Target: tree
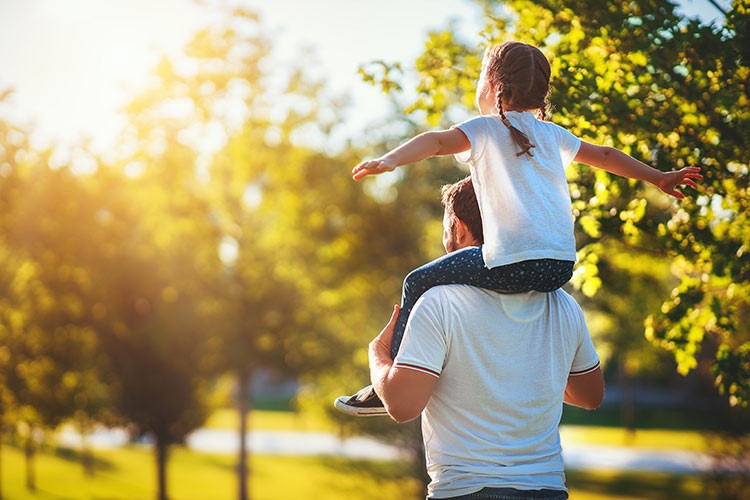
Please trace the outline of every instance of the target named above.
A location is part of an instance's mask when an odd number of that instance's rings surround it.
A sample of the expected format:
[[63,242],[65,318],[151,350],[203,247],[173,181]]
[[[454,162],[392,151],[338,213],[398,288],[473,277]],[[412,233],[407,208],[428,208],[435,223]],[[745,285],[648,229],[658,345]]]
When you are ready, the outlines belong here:
[[[206,248],[206,231],[211,231],[210,224],[202,222],[194,202],[200,206],[200,201],[182,193],[172,195],[148,179],[128,179],[110,166],[102,167],[91,187],[101,196],[95,219],[89,227],[91,246],[95,249],[89,267],[96,282],[87,319],[96,331],[102,360],[101,373],[111,385],[112,401],[116,411],[134,425],[138,432],[153,437],[158,476],[158,498],[167,498],[167,460],[170,446],[184,441],[187,434],[203,423],[207,415],[206,397],[210,381],[205,356],[210,335],[211,299],[206,292],[204,284],[218,258]],[[150,165],[154,168],[182,168],[180,149],[175,147],[176,158],[155,159]]]
[[[17,153],[26,151],[28,147],[28,136],[25,130],[9,122],[3,117],[0,121],[0,194],[0,240],[3,244],[0,253],[0,283],[3,299],[0,299],[0,365],[0,454],[2,450],[2,438],[5,434],[5,426],[9,418],[9,414],[16,406],[12,391],[8,389],[8,378],[11,372],[15,368],[11,362],[12,346],[15,342],[16,333],[8,329],[14,304],[7,299],[11,296],[10,285],[14,279],[15,270],[21,265],[20,258],[10,250],[9,245],[5,244],[8,225],[11,219],[4,215],[11,213],[13,204],[19,193],[17,187],[20,183],[17,169],[12,168],[11,162],[15,159]],[[0,94],[0,106],[5,108],[12,93],[10,90],[2,90]],[[0,498],[2,498],[2,479],[0,475]],[[0,456],[0,466],[2,461]]]
[[[154,192],[147,201],[161,220],[166,213],[177,216],[155,224],[167,231],[187,213],[187,220],[203,229],[189,248],[193,252],[199,247],[204,265],[198,276],[210,311],[210,336],[204,360],[217,374],[231,373],[236,379],[240,420],[240,453],[238,459],[238,498],[248,498],[246,438],[250,380],[255,370],[266,367],[285,375],[309,374],[330,359],[336,345],[319,319],[320,274],[309,269],[321,242],[318,225],[311,226],[301,219],[320,216],[298,210],[317,210],[326,198],[320,195],[311,207],[307,191],[319,194],[330,185],[330,178],[315,172],[342,168],[322,153],[304,145],[304,136],[323,137],[336,118],[338,103],[325,95],[323,83],[311,79],[295,66],[286,74],[265,69],[273,67],[270,48],[258,18],[250,9],[220,6],[216,22],[198,31],[178,58],[163,60],[156,69],[153,86],[135,98],[128,108],[132,126],[126,137],[132,138],[134,154],[123,163],[125,172],[137,172],[138,182],[150,185]],[[189,186],[189,196],[179,210],[166,194],[172,185]],[[212,145],[198,140],[209,136]]]
[[9,403],[26,430],[27,488],[35,489],[33,466],[35,436],[40,428],[54,428],[61,420],[75,415],[94,415],[94,401],[99,401],[103,390],[95,372],[95,335],[85,321],[86,295],[92,284],[80,258],[79,244],[85,239],[90,212],[81,182],[65,167],[54,168],[50,151],[35,151],[30,147],[25,129],[0,121],[3,174],[0,178],[3,202],[0,238],[3,242],[2,271],[3,300],[0,309],[0,332],[4,353],[0,369],[4,403]]

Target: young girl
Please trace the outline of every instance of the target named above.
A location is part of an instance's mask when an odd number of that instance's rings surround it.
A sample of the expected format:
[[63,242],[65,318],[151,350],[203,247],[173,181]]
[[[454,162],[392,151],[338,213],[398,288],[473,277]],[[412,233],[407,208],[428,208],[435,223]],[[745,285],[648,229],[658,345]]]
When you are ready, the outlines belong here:
[[[597,167],[618,175],[650,182],[666,193],[680,199],[685,196],[675,188],[684,185],[697,188],[695,181],[702,178],[699,167],[687,167],[675,172],[658,171],[614,148],[594,145],[581,140],[563,128],[545,120],[550,76],[550,63],[538,48],[520,42],[507,42],[488,48],[485,52],[476,94],[476,103],[481,115],[445,130],[423,133],[379,158],[361,163],[352,170],[354,180],[388,171],[438,155],[455,155],[459,162],[468,164],[479,204],[484,230],[484,245],[453,252],[411,272],[404,281],[401,308],[394,334],[391,355],[395,358],[412,308],[420,296],[431,287],[448,284],[467,284],[503,293],[548,292],[561,287],[571,278],[576,255],[573,216],[564,169],[573,161]],[[385,415],[385,408],[369,385],[353,396],[337,398],[335,405],[340,411],[357,416]]]

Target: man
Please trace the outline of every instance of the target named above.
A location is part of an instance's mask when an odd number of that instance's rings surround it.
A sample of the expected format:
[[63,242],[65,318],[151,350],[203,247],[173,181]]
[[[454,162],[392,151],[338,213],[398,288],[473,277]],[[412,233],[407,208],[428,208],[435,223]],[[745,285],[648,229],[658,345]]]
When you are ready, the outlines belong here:
[[[388,324],[369,346],[371,381],[392,419],[402,423],[422,416],[422,426],[429,476],[428,499],[567,499],[558,427],[564,402],[592,410],[600,405],[605,387],[598,360],[579,305],[564,291],[506,295],[464,285],[439,286],[426,292],[412,311],[400,351],[394,361],[389,354],[398,305]],[[482,243],[481,221],[470,177],[443,189],[443,202],[445,206],[443,242],[447,252]]]

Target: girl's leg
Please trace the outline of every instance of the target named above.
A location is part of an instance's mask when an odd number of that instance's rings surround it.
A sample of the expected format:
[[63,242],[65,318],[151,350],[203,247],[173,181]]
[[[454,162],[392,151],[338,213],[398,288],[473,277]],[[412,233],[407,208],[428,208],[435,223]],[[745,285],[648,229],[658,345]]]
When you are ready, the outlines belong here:
[[505,278],[497,277],[496,280],[505,283],[505,289],[488,288],[497,291],[513,290],[505,293],[522,293],[531,291],[550,292],[562,287],[571,279],[574,265],[573,261],[563,261],[551,259],[541,259],[524,261],[492,269],[490,272],[505,276]]
[[474,285],[482,288],[500,291],[504,291],[507,284],[501,279],[503,275],[486,268],[482,254],[482,246],[464,248],[441,257],[416,269],[407,275],[404,281],[403,286],[401,307],[394,332],[391,355],[395,358],[402,340],[410,313],[419,298],[430,288],[441,285],[456,284]]
[[430,288],[441,285],[456,284],[464,284],[504,293],[523,293],[531,291],[549,292],[559,288],[569,281],[572,274],[573,262],[561,261],[547,259],[527,261],[489,269],[485,266],[481,246],[468,247],[446,255],[414,270],[404,279],[401,307],[395,328],[391,350],[391,356],[395,358],[402,340],[410,313],[419,298]]

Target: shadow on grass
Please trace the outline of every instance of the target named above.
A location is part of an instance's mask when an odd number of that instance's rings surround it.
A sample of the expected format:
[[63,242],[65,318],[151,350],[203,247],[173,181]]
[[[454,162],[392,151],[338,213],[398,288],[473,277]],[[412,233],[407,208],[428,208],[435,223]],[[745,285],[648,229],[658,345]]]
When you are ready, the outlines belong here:
[[[229,471],[236,474],[238,470],[237,459],[237,454],[225,454],[203,453],[196,456],[196,460],[200,460],[200,463],[215,469],[220,470]],[[255,459],[255,455],[249,453],[248,457],[248,461],[251,461]]]
[[[723,419],[714,412],[707,410],[693,410],[656,408],[636,407],[634,411],[634,427],[641,429],[655,429],[696,430],[701,431],[722,429],[724,425]],[[601,407],[594,412],[565,405],[561,423],[571,425],[589,425],[611,427],[623,427],[624,425],[621,409],[617,406],[610,405]]]
[[[279,456],[274,458],[279,461],[289,459],[298,462],[306,462],[311,464],[320,465],[330,470],[345,474],[354,474],[377,481],[408,479],[414,478],[409,461],[385,461],[361,459],[323,455],[316,456],[290,457]],[[210,467],[235,473],[237,470],[236,455],[229,456],[218,454],[200,454],[200,462]],[[247,459],[251,462],[264,459],[263,455],[250,454]]]
[[115,470],[115,465],[110,461],[102,458],[94,452],[89,452],[87,453],[80,450],[64,447],[55,447],[52,453],[57,457],[69,462],[74,462],[83,465],[86,460],[94,472],[102,471],[103,472]]
[[375,481],[388,480],[410,479],[414,477],[411,470],[411,464],[407,461],[382,461],[360,460],[341,457],[324,456],[315,459],[329,469],[344,473],[355,473],[369,478]]
[[406,500],[415,500],[424,499],[426,495],[426,483],[422,484],[418,472],[414,470],[414,464],[408,460],[386,461],[359,460],[348,458],[327,456],[329,457],[318,457],[319,462],[328,469],[345,476],[355,476],[376,484],[390,483],[398,485],[399,491],[397,495],[391,497]]
[[37,487],[32,494],[34,499],[38,499],[61,500],[75,500],[75,498],[73,497],[57,494],[53,492]]
[[[573,493],[584,493],[594,496],[610,497],[616,495],[632,498],[656,500],[705,500],[705,477],[696,475],[680,475],[652,472],[585,471],[579,470],[567,470],[566,474],[568,486]],[[576,498],[572,493],[571,498]]]

